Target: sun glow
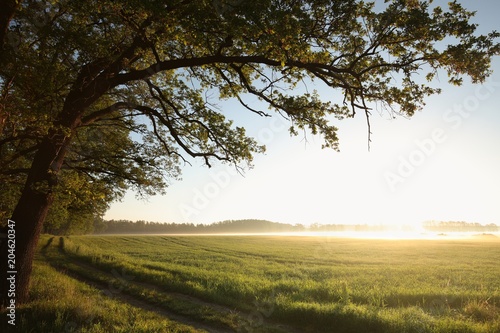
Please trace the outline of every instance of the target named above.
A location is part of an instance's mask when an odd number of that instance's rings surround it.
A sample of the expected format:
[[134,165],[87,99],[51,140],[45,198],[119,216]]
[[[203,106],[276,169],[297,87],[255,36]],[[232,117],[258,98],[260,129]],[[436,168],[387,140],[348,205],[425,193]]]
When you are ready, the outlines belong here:
[[462,232],[438,233],[411,231],[383,231],[375,232],[353,231],[340,232],[334,231],[330,232],[326,231],[321,232],[307,231],[302,232],[277,232],[255,233],[226,233],[204,234],[184,234],[190,236],[271,236],[294,237],[308,237],[348,239],[385,240],[392,240],[396,241],[407,240],[438,240],[442,241],[451,240],[467,240],[490,241],[500,242],[500,233]]

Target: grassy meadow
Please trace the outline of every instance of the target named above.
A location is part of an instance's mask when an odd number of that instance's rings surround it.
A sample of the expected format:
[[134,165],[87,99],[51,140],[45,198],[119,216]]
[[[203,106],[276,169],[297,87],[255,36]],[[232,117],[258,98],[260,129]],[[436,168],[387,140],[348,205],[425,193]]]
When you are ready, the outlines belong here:
[[433,332],[500,332],[500,242],[464,240],[375,240],[320,237],[278,236],[88,236],[54,237],[45,235],[40,242],[32,285],[32,301],[18,309],[18,328],[20,332],[340,332],[420,333]]

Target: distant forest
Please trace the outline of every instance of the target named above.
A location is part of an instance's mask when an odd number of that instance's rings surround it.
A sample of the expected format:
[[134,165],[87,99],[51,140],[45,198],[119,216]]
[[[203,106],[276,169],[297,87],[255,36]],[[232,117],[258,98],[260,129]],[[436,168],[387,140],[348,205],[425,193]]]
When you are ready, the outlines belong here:
[[441,221],[427,221],[423,223],[423,228],[428,231],[437,232],[496,232],[500,231],[500,227],[493,223],[489,224],[483,225],[479,223],[472,223],[460,221],[449,221],[445,222]]
[[272,222],[263,220],[248,219],[246,220],[231,220],[208,224],[178,223],[165,223],[141,221],[134,222],[126,220],[113,220],[105,221],[102,229],[99,233],[109,233],[113,234],[120,233],[151,233],[182,234],[215,233],[256,233],[279,232],[304,231],[304,226]]
[[[230,220],[207,224],[179,223],[166,223],[142,221],[114,220],[102,221],[97,229],[94,233],[99,234],[207,234],[230,233],[263,233],[286,232],[300,232],[304,231],[317,232],[344,232],[348,231],[371,232],[377,232],[390,230],[390,226],[376,225],[318,224],[314,224],[307,227],[301,224],[290,224],[274,222],[264,220],[248,219],[243,220]],[[430,232],[496,232],[500,231],[500,227],[494,224],[483,225],[478,223],[459,222],[451,221],[446,222],[438,221],[423,222],[423,229]]]

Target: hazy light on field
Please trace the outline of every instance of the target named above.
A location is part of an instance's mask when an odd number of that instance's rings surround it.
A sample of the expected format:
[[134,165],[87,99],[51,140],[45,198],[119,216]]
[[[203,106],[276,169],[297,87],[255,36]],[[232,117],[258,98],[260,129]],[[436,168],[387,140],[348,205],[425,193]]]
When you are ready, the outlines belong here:
[[[161,234],[159,235],[170,236],[210,237],[227,236],[270,237],[304,237],[334,239],[385,240],[427,240],[432,241],[465,240],[469,241],[471,240],[500,242],[500,233],[488,233],[472,232],[466,233],[462,232],[437,233],[412,231],[388,231],[372,232],[352,231],[340,232],[336,231],[328,232],[280,232],[258,233],[238,233],[188,234]],[[144,234],[137,234],[138,237]]]

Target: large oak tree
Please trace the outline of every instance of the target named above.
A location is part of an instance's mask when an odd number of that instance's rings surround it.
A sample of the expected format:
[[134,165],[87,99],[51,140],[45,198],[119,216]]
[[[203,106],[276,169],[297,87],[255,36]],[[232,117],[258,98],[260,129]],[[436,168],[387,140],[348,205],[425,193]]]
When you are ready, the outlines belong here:
[[[245,134],[245,129],[235,125],[219,100],[233,99],[241,103],[241,108],[258,116],[269,116],[276,113],[290,120],[290,133],[306,130],[324,136],[324,147],[339,148],[335,124],[340,119],[358,114],[369,119],[371,109],[376,103],[392,114],[410,116],[423,107],[424,97],[440,92],[437,86],[428,84],[437,74],[448,75],[449,82],[459,85],[465,75],[475,83],[482,82],[490,73],[490,58],[499,53],[498,32],[478,36],[470,18],[474,15],[455,1],[442,9],[430,1],[396,0],[375,4],[352,0],[200,0],[87,0],[55,0],[51,1],[4,1],[0,26],[3,47],[0,56],[1,111],[0,118],[0,158],[2,179],[15,190],[8,199],[15,204],[5,210],[16,224],[17,301],[27,301],[33,255],[44,221],[55,198],[62,193],[68,198],[95,191],[109,199],[120,195],[125,187],[133,186],[147,194],[163,190],[170,178],[177,176],[179,165],[193,158],[200,158],[209,166],[216,160],[241,166],[265,148]],[[342,93],[343,99],[331,100],[314,92],[294,89],[300,84],[313,81]],[[251,103],[256,97],[270,108],[262,109]],[[7,270],[2,259],[2,273]]]

